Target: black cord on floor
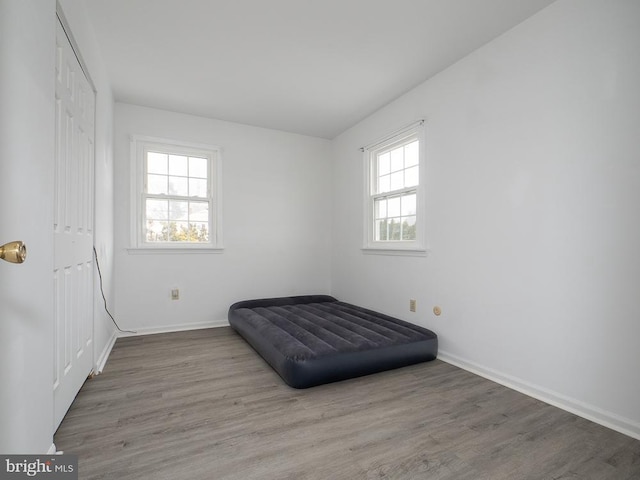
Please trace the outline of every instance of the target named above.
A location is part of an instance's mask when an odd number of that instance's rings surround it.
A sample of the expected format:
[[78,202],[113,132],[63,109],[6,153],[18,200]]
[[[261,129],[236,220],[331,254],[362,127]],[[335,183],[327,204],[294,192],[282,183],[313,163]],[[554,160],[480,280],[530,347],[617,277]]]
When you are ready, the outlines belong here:
[[106,300],[103,288],[103,280],[99,263],[97,253],[95,246],[94,245],[93,249],[97,270],[99,277],[100,289],[104,303],[104,307],[106,312],[109,316],[118,330],[124,333],[131,333],[136,334],[137,332],[129,330],[124,330],[120,328],[115,319],[108,309]]

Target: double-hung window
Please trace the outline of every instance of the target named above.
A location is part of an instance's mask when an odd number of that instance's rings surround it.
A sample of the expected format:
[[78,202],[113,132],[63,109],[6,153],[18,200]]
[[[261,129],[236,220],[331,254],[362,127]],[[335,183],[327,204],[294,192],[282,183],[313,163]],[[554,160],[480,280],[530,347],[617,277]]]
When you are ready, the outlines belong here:
[[420,255],[425,253],[424,228],[424,190],[422,179],[424,175],[424,147],[422,139],[423,122],[419,122],[370,147],[364,148],[367,191],[365,202],[365,243],[364,250],[369,253],[412,254]]
[[168,249],[174,251],[178,249],[197,250],[221,248],[220,209],[220,147],[187,143],[146,137],[134,136],[131,141],[137,180],[133,194],[134,213],[133,238],[134,248],[155,250]]

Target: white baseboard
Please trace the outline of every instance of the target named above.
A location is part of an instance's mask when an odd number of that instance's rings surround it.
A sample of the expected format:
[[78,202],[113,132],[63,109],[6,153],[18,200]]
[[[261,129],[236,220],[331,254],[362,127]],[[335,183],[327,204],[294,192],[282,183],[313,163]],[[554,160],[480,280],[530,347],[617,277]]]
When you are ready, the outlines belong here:
[[203,329],[214,328],[229,326],[229,323],[227,319],[214,321],[183,324],[178,324],[166,326],[154,327],[132,328],[137,333],[128,333],[118,332],[118,338],[125,337],[156,334],[163,333],[167,333],[183,331]]
[[46,455],[52,455],[56,454],[56,447],[54,443],[52,443],[47,452]]
[[117,330],[115,330],[106,345],[102,352],[97,360],[95,367],[95,373],[100,374],[103,370],[106,363],[113,347],[118,337]]
[[438,359],[493,381],[514,390],[589,420],[626,435],[640,440],[640,424],[628,419],[573,398],[568,397],[539,386],[499,372],[443,351],[438,351]]

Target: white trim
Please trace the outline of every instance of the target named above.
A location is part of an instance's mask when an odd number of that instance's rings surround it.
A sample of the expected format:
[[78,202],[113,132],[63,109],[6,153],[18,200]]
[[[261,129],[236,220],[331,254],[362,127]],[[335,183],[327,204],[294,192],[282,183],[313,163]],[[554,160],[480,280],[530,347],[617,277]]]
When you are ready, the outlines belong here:
[[118,338],[137,336],[185,331],[214,328],[230,326],[227,319],[223,319],[221,320],[184,324],[180,324],[158,327],[148,327],[138,328],[132,327],[137,333],[128,333],[118,332]]
[[[130,197],[130,251],[147,249],[157,253],[184,253],[188,250],[206,251],[211,250],[206,253],[222,253],[223,248],[222,205],[222,158],[223,148],[217,145],[199,143],[141,135],[130,135],[130,166],[131,170]],[[174,148],[181,153],[190,150],[197,154],[206,154],[210,159],[210,168],[208,181],[211,195],[208,199],[215,204],[209,212],[210,240],[208,243],[201,243],[195,244],[164,242],[157,244],[144,242],[142,224],[143,212],[141,200],[143,195],[144,169],[144,149],[151,145],[170,150]]]
[[191,246],[179,246],[167,248],[168,247],[146,247],[126,248],[127,252],[131,255],[176,254],[219,254],[224,253],[224,248],[221,246],[217,248],[205,247],[197,245]]
[[427,249],[401,249],[370,247],[364,247],[360,250],[362,250],[363,254],[372,255],[406,256],[421,257],[426,257],[430,254],[431,250]]
[[55,443],[52,443],[47,452],[46,451],[46,455],[53,455],[57,453],[57,452],[56,448]]
[[499,372],[446,352],[438,351],[438,359],[490,380],[551,405],[636,439],[640,440],[640,423],[570,397],[561,394],[545,388]]
[[141,187],[139,185],[143,176],[142,162],[138,162],[137,151],[137,139],[144,140],[145,137],[133,135],[130,138],[130,214],[130,246],[138,246],[138,238],[141,219],[140,199],[138,193]]
[[76,41],[72,33],[71,29],[61,6],[59,0],[56,0],[56,14],[59,21],[77,60],[88,82],[94,93],[98,92],[88,70],[87,66],[83,59]]
[[113,334],[107,343],[96,363],[94,370],[95,373],[98,374],[102,373],[108,359],[118,337],[117,330],[114,330]]
[[[426,256],[428,251],[426,236],[426,196],[425,192],[426,180],[426,146],[425,119],[420,119],[404,127],[361,149],[363,153],[363,223],[364,221],[362,250],[364,254],[390,255]],[[372,188],[373,181],[372,156],[396,143],[401,143],[410,137],[415,137],[419,143],[419,185],[408,190],[416,189],[416,241],[374,241],[373,200]],[[401,191],[399,190],[386,193],[392,195]]]

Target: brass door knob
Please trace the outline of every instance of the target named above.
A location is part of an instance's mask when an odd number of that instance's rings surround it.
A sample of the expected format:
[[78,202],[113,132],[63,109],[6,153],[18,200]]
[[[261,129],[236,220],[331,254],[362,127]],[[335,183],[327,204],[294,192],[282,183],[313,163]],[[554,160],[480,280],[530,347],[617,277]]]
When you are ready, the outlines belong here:
[[0,259],[4,260],[11,263],[17,263],[19,264],[24,262],[27,256],[27,252],[25,244],[21,241],[16,241],[10,242],[4,245],[0,246]]

